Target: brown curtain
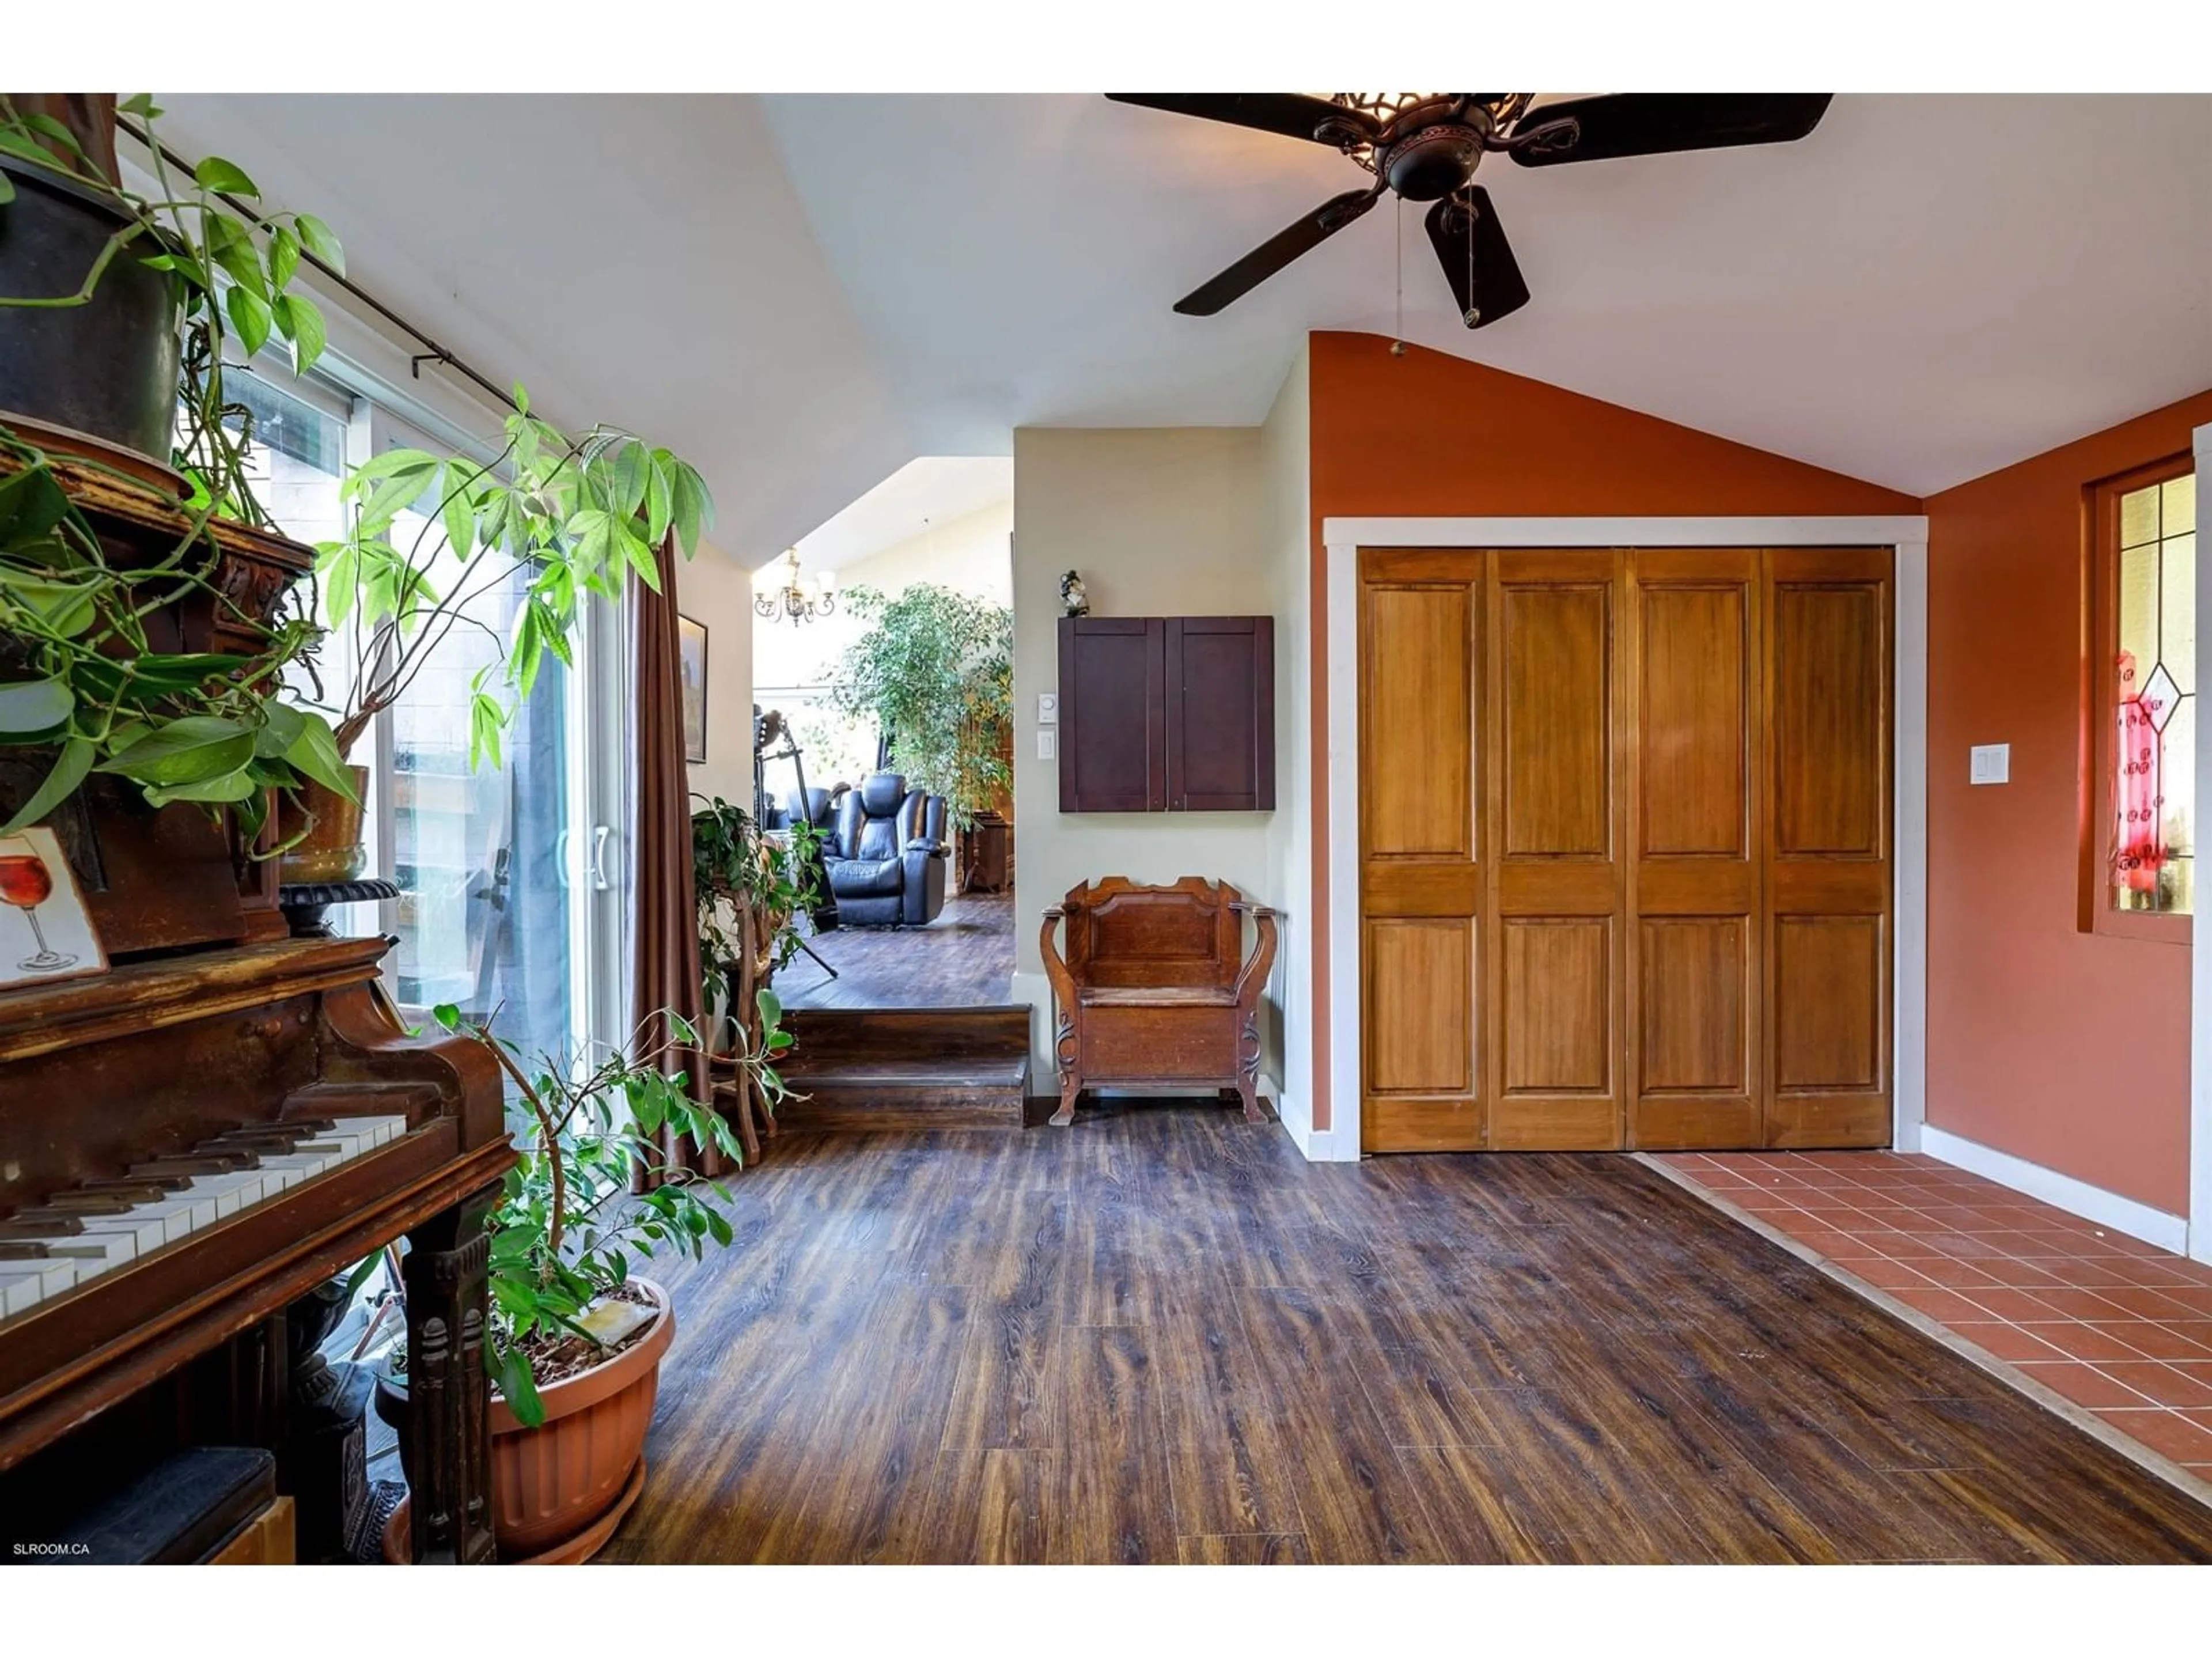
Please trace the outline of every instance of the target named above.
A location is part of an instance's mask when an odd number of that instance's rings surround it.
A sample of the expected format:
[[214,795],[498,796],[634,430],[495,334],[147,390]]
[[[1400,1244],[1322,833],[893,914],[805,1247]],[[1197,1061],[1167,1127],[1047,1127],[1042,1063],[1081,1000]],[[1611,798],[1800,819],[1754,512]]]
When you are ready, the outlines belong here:
[[[671,543],[659,552],[660,593],[632,580],[636,684],[634,705],[636,758],[635,864],[638,904],[635,932],[634,1001],[641,1046],[650,1052],[667,1038],[664,1011],[673,1011],[702,1035],[706,1032],[691,850],[690,787],[682,720],[676,557]],[[726,1163],[716,1150],[667,1132],[662,1155],[672,1164],[708,1177],[722,1173]],[[665,1071],[687,1073],[696,1100],[709,1102],[713,1085],[703,1053],[677,1048],[664,1060]],[[633,1184],[641,1191],[654,1180],[641,1166],[634,1172]]]

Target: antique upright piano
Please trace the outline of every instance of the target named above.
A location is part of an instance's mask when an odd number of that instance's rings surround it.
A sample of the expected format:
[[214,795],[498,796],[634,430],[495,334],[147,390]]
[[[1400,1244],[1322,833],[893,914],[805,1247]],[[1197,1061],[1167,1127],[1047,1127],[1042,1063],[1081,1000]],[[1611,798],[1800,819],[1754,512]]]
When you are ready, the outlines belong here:
[[[408,1036],[376,986],[387,939],[295,936],[279,908],[274,862],[253,858],[199,808],[179,805],[159,811],[97,780],[50,818],[112,966],[107,974],[0,990],[0,1503],[11,1472],[68,1443],[94,1440],[149,1459],[198,1444],[258,1445],[279,1453],[277,1484],[283,1487],[285,1309],[319,1285],[403,1235],[410,1364],[413,1556],[423,1561],[489,1561],[483,1218],[512,1163],[496,1065],[468,1040]],[[308,550],[264,533],[223,529],[215,587],[158,619],[180,649],[222,649],[241,643],[307,567]],[[89,469],[70,483],[112,552],[174,546],[179,519],[159,498]],[[0,819],[14,788],[0,761]]]

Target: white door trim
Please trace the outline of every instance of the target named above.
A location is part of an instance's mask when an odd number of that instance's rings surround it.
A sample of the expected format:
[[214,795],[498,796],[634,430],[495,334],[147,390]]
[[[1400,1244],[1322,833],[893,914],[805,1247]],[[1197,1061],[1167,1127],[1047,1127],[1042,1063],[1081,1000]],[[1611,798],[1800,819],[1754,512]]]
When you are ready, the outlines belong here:
[[[2189,1224],[2186,1253],[2199,1261],[2212,1263],[2212,951],[2191,951]],[[2212,475],[2212,423],[2193,430],[2194,469],[2200,482]],[[2212,778],[2204,769],[2212,763],[2212,723],[2200,722],[2195,738],[2197,777]],[[2212,624],[2212,592],[2199,582],[2196,600],[2198,635]]]
[[[1924,1117],[1927,910],[1927,519],[1918,516],[1778,517],[1327,518],[1322,524],[1327,597],[1328,772],[1331,1126],[1327,1154],[1340,1159],[1358,1157],[1361,1072],[1357,566],[1361,546],[1590,547],[1890,545],[1895,551],[1893,877],[1895,887],[1893,1035],[1893,1144],[1901,1151],[1920,1150]],[[2199,727],[2201,776],[2212,775],[2212,721]],[[2200,1065],[2199,1114],[2212,1099],[2212,1079]],[[2212,1058],[2212,1034],[2201,1021],[2196,1032],[2199,1053]],[[2199,1182],[2212,1186],[2212,1168],[2198,1164]],[[2208,584],[2199,591],[2200,622],[2212,591]],[[2202,455],[2211,428],[2197,434]]]

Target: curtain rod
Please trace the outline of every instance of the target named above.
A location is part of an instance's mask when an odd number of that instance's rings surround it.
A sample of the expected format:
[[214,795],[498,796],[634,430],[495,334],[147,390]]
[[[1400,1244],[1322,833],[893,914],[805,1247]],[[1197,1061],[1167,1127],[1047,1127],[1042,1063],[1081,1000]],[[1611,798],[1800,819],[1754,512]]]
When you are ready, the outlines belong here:
[[[410,370],[417,380],[423,362],[438,363],[461,374],[503,405],[520,412],[515,398],[434,338],[342,273],[302,247],[302,259],[356,300],[427,349],[424,353],[410,356]],[[157,153],[166,163],[191,175],[194,165],[144,129],[118,114],[117,125],[148,151]],[[257,210],[228,193],[216,192],[222,203],[259,227],[268,228],[268,220]]]

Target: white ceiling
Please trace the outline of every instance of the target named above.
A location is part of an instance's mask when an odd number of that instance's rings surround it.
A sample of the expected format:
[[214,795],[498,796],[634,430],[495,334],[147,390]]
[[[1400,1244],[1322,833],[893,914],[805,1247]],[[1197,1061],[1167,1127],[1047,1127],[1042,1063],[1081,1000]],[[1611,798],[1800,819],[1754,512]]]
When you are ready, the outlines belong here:
[[[1459,328],[1413,205],[1404,211],[1406,337],[1919,494],[1954,483],[2212,384],[2212,97],[1844,97],[1803,143],[1529,170],[1495,158],[1482,173],[1535,297],[1522,311],[1473,336]],[[1325,148],[1086,97],[847,99],[769,97],[766,116],[805,210],[920,443],[947,453],[983,443],[1009,423],[1253,422],[1263,415],[1303,329],[1395,331],[1392,204],[1388,204],[1212,319],[1174,316],[1173,301],[1310,207],[1365,177]]]
[[808,573],[850,565],[975,513],[1012,501],[1014,472],[1011,456],[920,456],[890,476],[795,544]]
[[[496,378],[523,378],[558,419],[626,421],[698,461],[719,498],[722,543],[749,565],[769,559],[916,456],[1006,455],[1015,424],[1248,424],[1261,419],[1305,329],[1394,331],[1393,208],[1387,204],[1215,319],[1176,317],[1172,301],[1313,205],[1364,177],[1323,148],[1079,96],[762,96],[170,98],[172,142],[240,161],[278,201],[320,210],[346,239],[353,275]],[[1938,489],[2212,385],[2212,97],[1842,97],[1802,144],[1525,171],[1496,159],[1483,173],[1535,297],[1526,309],[1474,336],[1458,328],[1413,207],[1404,216],[1406,337],[1918,494]]]

